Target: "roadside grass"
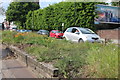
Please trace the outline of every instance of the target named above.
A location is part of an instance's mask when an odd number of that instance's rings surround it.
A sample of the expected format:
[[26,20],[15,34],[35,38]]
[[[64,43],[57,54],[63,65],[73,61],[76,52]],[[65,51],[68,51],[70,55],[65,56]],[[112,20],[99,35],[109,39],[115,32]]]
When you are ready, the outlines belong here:
[[89,73],[85,73],[89,75],[89,77],[106,78],[118,78],[118,54],[120,53],[118,53],[120,50],[119,50],[117,45],[111,44],[107,45],[95,44],[88,50],[88,54],[86,58],[86,62],[88,63],[87,68],[87,72]]
[[13,41],[14,37],[13,35],[17,34],[16,33],[16,32],[7,31],[3,31],[2,34],[2,42],[4,42],[8,44],[14,44],[14,39]]
[[118,76],[118,50],[120,51],[118,48],[118,46],[114,44],[110,44],[106,45],[98,43],[87,43],[89,42],[83,43],[75,43],[64,40],[57,39],[49,37],[43,35],[39,35],[35,33],[20,33],[7,31],[3,31],[2,34],[2,42],[4,42],[10,45],[11,44],[23,47],[22,49],[31,55],[39,61],[42,62],[51,62],[53,63],[55,67],[59,68],[60,72],[60,76],[61,75],[65,78],[67,78],[71,76],[73,77],[96,78],[117,78]]

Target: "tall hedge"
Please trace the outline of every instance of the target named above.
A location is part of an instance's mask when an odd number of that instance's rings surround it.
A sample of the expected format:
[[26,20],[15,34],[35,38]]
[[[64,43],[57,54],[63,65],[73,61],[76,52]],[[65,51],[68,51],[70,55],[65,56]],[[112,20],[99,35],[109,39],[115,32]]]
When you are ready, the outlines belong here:
[[[69,27],[71,26],[75,26],[86,27],[94,29],[94,17],[96,16],[95,11],[95,4],[97,3],[91,2],[84,2],[86,3],[82,2],[59,2],[61,3],[52,4],[54,5],[49,5],[49,7],[46,7],[46,8],[33,11],[30,11],[27,16],[27,20],[26,23],[27,29],[35,29],[33,30],[45,29],[49,30],[56,29],[62,30],[62,29],[64,30]],[[64,27],[62,27],[62,23],[64,23]]]

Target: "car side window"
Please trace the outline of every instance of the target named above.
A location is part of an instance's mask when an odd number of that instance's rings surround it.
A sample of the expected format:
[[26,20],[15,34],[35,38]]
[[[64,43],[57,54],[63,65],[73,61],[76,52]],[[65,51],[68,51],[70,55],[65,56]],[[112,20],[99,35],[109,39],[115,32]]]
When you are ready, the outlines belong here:
[[73,28],[72,31],[72,33],[75,33],[77,29]]
[[73,28],[72,31],[72,33],[79,34],[80,34],[79,30],[75,28]]
[[68,32],[72,32],[72,28],[70,28],[66,31]]
[[79,35],[80,33],[78,29],[76,29],[76,31],[74,33]]
[[55,31],[52,31],[52,33],[55,33]]

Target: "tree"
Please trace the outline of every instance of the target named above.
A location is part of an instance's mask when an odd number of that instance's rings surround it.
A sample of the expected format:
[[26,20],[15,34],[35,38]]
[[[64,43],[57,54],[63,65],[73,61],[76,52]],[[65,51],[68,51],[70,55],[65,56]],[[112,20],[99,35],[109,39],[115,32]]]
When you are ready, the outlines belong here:
[[5,10],[4,9],[1,5],[2,5],[2,2],[0,2],[0,15],[4,15]]
[[[62,30],[63,28],[64,30],[69,27],[72,26],[86,27],[89,28],[94,29],[94,17],[96,16],[95,11],[96,8],[95,7],[96,4],[101,4],[104,2],[93,3],[95,2],[61,2],[59,3],[55,3],[57,4],[50,5],[47,7],[43,9],[38,9],[40,10],[33,11],[34,15],[34,20],[35,26],[34,24],[34,29],[38,30],[39,29],[45,29],[49,30],[56,29]],[[26,24],[29,28],[30,26],[31,23],[32,25],[32,20],[33,14],[31,17],[32,12],[29,12],[27,16],[27,20]],[[62,23],[64,23],[64,27],[62,27]]]
[[118,2],[112,2],[112,5],[115,6],[120,6],[120,1]]
[[11,22],[12,21],[14,21],[18,26],[22,26],[22,28],[25,24],[26,20],[26,15],[27,15],[29,11],[31,11],[39,9],[39,5],[31,2],[12,2],[8,8],[6,12],[6,19]]
[[101,2],[101,0],[65,0],[65,2]]
[[[64,23],[65,24],[64,29],[68,28],[70,26],[74,26],[87,27],[91,28],[94,22],[94,15],[95,17],[94,10],[94,3],[86,3],[76,2],[76,4],[75,4],[76,6],[74,6],[74,2],[62,2],[58,3],[51,5],[50,6],[40,10],[34,11],[35,16],[34,14],[35,21],[34,19],[34,21],[36,25],[34,27],[36,30],[38,26],[39,28],[37,29],[49,29],[47,30],[54,29],[61,29],[62,27],[62,23]],[[27,26],[30,26],[32,18],[30,14],[32,13],[30,12],[27,17],[27,23],[26,21]],[[42,13],[42,15],[39,14]]]

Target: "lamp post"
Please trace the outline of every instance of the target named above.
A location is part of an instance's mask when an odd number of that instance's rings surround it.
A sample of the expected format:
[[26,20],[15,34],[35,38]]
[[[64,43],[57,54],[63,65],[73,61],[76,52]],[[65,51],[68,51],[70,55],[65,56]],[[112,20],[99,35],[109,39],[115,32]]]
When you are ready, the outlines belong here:
[[64,23],[62,23],[62,32],[64,28]]
[[74,0],[74,20],[76,26],[76,0]]
[[32,13],[32,30],[34,30],[34,10]]

